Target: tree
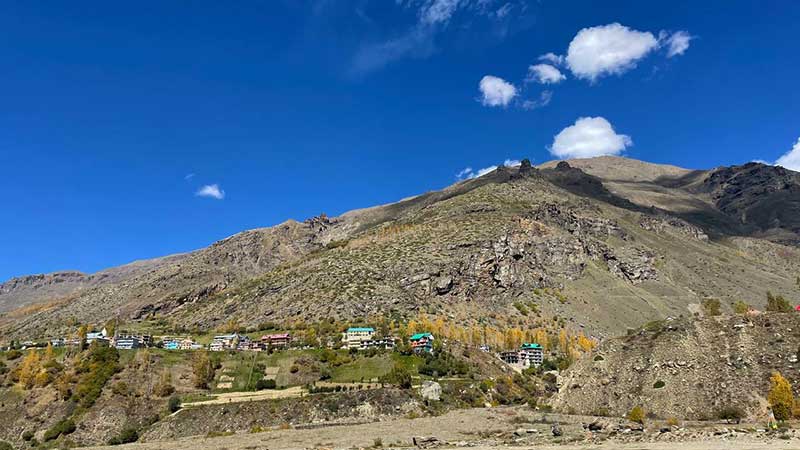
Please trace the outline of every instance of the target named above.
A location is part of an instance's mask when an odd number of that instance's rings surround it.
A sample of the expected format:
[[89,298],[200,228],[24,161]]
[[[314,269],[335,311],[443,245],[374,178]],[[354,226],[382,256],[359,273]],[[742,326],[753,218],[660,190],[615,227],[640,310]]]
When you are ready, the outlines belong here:
[[645,414],[643,408],[637,405],[628,413],[627,417],[630,421],[642,424],[644,423]]
[[208,383],[212,381],[214,377],[214,368],[207,352],[205,351],[199,351],[194,354],[192,365],[195,387],[202,388],[208,388]]
[[793,309],[791,304],[781,295],[773,295],[769,290],[767,293],[767,305],[766,310],[772,312],[792,312]]
[[777,420],[784,421],[792,418],[792,410],[794,406],[794,399],[791,385],[787,379],[782,376],[779,372],[774,371],[770,379],[771,387],[767,399],[772,409],[774,415]]
[[391,372],[387,376],[385,381],[396,384],[403,389],[410,389],[412,386],[412,380],[410,372],[404,367],[396,363]]
[[175,389],[171,382],[172,381],[171,376],[169,370],[165,368],[162,372],[160,376],[159,381],[154,388],[154,392],[157,396],[162,397],[166,397],[172,394],[175,390]]
[[721,313],[721,304],[719,300],[714,298],[707,298],[702,301],[702,307],[705,315],[710,316],[719,316]]
[[29,389],[33,387],[36,381],[36,377],[39,373],[41,369],[41,361],[39,353],[35,350],[31,350],[27,354],[20,364],[17,373],[17,378],[21,386],[25,389]]

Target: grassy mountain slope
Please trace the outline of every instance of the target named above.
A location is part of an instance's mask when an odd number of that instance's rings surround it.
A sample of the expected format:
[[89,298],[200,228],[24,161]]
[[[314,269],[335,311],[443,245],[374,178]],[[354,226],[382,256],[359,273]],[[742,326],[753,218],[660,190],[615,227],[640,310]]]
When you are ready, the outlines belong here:
[[[7,315],[2,329],[6,338],[61,333],[73,323],[101,322],[116,315],[124,319],[161,318],[182,327],[213,328],[231,319],[243,325],[292,319],[361,318],[371,315],[411,316],[422,310],[466,323],[488,320],[512,323],[551,320],[553,316],[599,335],[617,334],[650,320],[690,314],[704,297],[720,297],[725,308],[738,298],[760,306],[767,288],[793,298],[800,296],[795,280],[800,271],[799,249],[758,238],[765,234],[718,205],[723,182],[706,183],[709,173],[616,158],[596,158],[540,167],[501,168],[487,175],[392,204],[354,211],[337,218],[322,217],[245,232],[121,281],[89,289],[51,307],[25,315]],[[784,192],[764,191],[769,198],[794,199],[791,172]],[[791,221],[771,222],[773,235],[794,233]],[[535,304],[540,315],[525,316],[514,303]],[[753,182],[744,188],[752,197],[770,178]]]

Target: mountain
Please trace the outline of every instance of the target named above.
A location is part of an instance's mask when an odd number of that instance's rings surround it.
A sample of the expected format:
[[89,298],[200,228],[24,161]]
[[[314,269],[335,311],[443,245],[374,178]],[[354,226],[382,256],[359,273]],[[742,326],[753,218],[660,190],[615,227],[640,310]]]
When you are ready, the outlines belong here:
[[3,337],[17,338],[62,333],[73,323],[101,323],[113,317],[129,320],[159,320],[180,328],[210,329],[232,320],[247,326],[269,321],[366,318],[375,314],[406,318],[424,311],[466,324],[482,320],[533,325],[554,321],[601,336],[616,335],[652,320],[691,314],[705,297],[721,298],[725,309],[737,299],[762,306],[767,288],[791,298],[800,297],[800,287],[794,282],[800,271],[798,208],[800,201],[800,173],[756,163],[704,171],[652,164],[616,156],[546,163],[534,168],[526,160],[518,167],[501,167],[486,175],[391,204],[357,210],[332,218],[324,216],[243,232],[195,252],[164,258],[115,275],[95,284],[84,280],[98,275],[75,275],[75,281],[55,289],[55,283],[5,283],[0,291],[0,305],[24,301],[29,308],[7,312],[0,322]]
[[580,359],[567,373],[552,404],[560,410],[581,413],[623,416],[635,406],[643,406],[647,412],[656,416],[708,420],[717,418],[719,412],[725,408],[735,407],[758,420],[763,420],[764,398],[770,387],[769,379],[772,372],[777,371],[791,377],[796,371],[800,338],[800,315],[792,313],[773,313],[769,314],[710,317],[696,320],[669,320],[652,322],[629,336],[607,340],[595,351],[594,357]]

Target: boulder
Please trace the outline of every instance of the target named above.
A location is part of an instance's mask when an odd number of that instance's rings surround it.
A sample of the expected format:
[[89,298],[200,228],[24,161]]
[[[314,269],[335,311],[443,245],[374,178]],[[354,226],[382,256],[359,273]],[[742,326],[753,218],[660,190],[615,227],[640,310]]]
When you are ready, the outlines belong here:
[[436,401],[440,401],[441,393],[442,392],[440,384],[436,382],[432,381],[424,381],[420,389],[420,394],[423,399],[427,400]]

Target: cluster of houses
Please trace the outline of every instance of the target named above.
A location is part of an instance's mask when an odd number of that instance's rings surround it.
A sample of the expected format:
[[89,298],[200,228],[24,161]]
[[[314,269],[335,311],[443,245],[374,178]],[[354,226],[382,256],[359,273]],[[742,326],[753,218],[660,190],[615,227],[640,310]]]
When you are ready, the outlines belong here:
[[[169,350],[196,350],[206,348],[211,351],[268,351],[284,349],[291,346],[293,339],[291,333],[266,334],[257,339],[253,339],[246,335],[235,333],[214,336],[207,347],[188,337],[164,336],[157,340],[150,335],[133,333],[123,330],[110,335],[105,327],[101,330],[88,332],[85,338],[87,344],[95,343],[124,350],[153,347],[159,347]],[[342,333],[341,347],[347,349],[363,350],[376,349],[391,350],[396,347],[398,338],[391,336],[379,336],[373,327],[351,327]],[[434,334],[428,332],[421,332],[410,337],[409,344],[414,353],[433,353]],[[56,338],[48,342],[54,347],[81,344],[79,339]],[[23,347],[33,348],[47,345],[48,344],[23,343]]]
[[543,348],[538,343],[523,343],[518,350],[501,352],[500,357],[502,360],[513,367],[523,369],[531,367],[538,367],[542,365],[543,361]]

